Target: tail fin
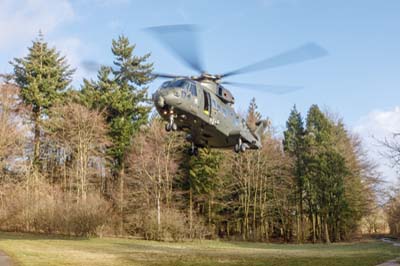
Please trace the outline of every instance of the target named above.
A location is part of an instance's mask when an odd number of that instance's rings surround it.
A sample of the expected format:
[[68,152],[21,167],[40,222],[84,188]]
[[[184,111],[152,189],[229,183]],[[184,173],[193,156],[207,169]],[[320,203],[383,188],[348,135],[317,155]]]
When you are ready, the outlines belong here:
[[257,128],[256,128],[255,132],[254,132],[260,142],[261,139],[262,134],[263,135],[269,124],[269,121],[267,120],[260,120],[256,122],[256,124]]

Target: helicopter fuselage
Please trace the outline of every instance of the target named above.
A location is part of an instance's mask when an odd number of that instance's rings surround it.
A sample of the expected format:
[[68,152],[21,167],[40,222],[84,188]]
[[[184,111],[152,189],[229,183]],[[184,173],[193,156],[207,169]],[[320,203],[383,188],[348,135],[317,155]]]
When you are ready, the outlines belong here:
[[153,95],[153,99],[156,108],[161,117],[168,122],[167,126],[175,124],[173,130],[181,130],[188,133],[187,139],[193,143],[196,147],[202,147],[225,148],[233,147],[237,144],[245,143],[246,148],[257,149],[261,147],[261,143],[258,136],[249,129],[244,119],[234,111],[233,105],[233,98],[228,90],[213,81],[199,81],[182,78],[164,82],[160,88]]

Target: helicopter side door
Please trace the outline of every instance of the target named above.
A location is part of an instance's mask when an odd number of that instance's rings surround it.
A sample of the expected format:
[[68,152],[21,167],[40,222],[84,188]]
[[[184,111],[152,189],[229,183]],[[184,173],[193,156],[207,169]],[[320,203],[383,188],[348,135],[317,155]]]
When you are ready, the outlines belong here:
[[190,108],[191,112],[195,113],[198,109],[199,102],[198,101],[198,92],[196,84],[192,82],[188,82],[186,85],[186,94],[188,99],[190,99]]
[[221,116],[221,105],[219,99],[213,95],[211,97],[211,112],[210,123],[216,126],[220,124]]
[[204,104],[203,109],[203,113],[210,117],[211,117],[211,98],[210,93],[203,89],[203,96],[204,96],[203,100]]

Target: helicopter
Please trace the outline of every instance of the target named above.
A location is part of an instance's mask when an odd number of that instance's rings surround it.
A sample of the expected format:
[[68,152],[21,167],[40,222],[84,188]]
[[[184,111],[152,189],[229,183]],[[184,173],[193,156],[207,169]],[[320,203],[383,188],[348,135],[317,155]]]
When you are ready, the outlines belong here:
[[244,152],[248,149],[258,149],[262,148],[261,137],[269,123],[265,120],[256,121],[255,130],[251,130],[245,120],[234,109],[235,98],[225,85],[255,89],[262,89],[274,93],[280,94],[299,89],[299,87],[252,84],[233,82],[222,80],[227,77],[306,61],[322,57],[327,55],[327,51],[317,44],[310,42],[296,48],[240,68],[220,74],[210,74],[205,71],[201,60],[197,38],[199,28],[195,25],[173,25],[152,27],[145,29],[160,41],[190,68],[199,74],[191,76],[158,73],[152,73],[154,78],[168,79],[153,93],[152,97],[156,110],[166,122],[165,131],[183,131],[187,133],[186,140],[190,142],[189,155],[198,155],[198,148],[206,147],[213,148],[232,148],[237,153]]

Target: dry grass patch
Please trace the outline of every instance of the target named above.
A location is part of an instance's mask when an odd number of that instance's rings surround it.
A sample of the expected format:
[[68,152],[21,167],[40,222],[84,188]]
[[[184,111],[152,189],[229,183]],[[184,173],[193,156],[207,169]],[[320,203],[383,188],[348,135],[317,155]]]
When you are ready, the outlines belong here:
[[129,265],[179,265],[183,266],[190,265],[202,266],[215,265],[254,265],[283,266],[287,265],[306,266],[354,266],[359,265],[372,266],[397,257],[400,252],[400,247],[395,247],[390,244],[373,241],[345,244],[319,245],[289,245],[237,242],[213,241],[199,241],[174,243],[114,238],[70,238],[50,237],[26,234],[0,233],[0,248],[10,255],[20,265],[55,265],[59,266],[70,265],[108,265],[112,266]]

